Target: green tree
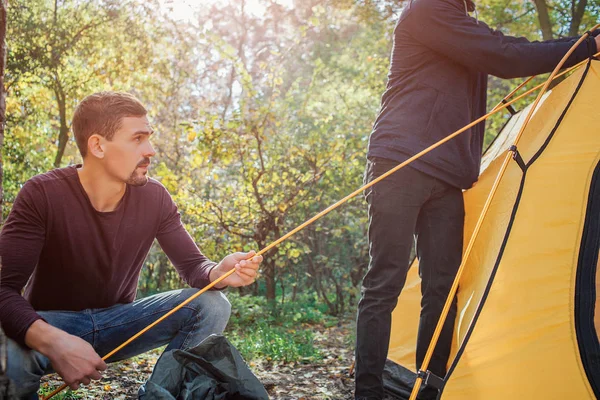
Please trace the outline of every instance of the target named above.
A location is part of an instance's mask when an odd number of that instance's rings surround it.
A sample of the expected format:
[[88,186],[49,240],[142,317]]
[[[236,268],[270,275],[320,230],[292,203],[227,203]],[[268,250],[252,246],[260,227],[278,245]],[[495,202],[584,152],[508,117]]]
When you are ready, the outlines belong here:
[[149,67],[152,54],[151,37],[147,34],[145,26],[154,16],[151,5],[134,2],[57,0],[53,2],[44,0],[14,1],[8,23],[9,35],[8,86],[17,90],[25,86],[34,85],[49,90],[54,104],[47,104],[47,111],[52,117],[52,139],[56,144],[53,166],[60,167],[69,138],[71,113],[78,100],[87,94],[108,87],[115,88],[126,87],[133,69],[143,70]]

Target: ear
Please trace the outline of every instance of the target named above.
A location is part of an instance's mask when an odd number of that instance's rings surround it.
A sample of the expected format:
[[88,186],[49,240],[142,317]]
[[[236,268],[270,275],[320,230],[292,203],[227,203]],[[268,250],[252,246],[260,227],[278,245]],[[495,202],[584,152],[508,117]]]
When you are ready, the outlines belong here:
[[96,158],[103,159],[105,156],[105,138],[96,134],[92,134],[88,139],[88,153],[96,157]]

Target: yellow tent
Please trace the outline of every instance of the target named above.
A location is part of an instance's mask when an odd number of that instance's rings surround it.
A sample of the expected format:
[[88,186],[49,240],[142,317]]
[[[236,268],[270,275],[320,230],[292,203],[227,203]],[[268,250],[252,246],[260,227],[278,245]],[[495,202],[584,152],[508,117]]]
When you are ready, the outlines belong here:
[[[441,396],[441,400],[548,399],[600,399],[600,347],[597,334],[600,306],[596,299],[598,284],[597,267],[600,235],[600,61],[592,61],[579,69],[544,97],[517,146],[524,163],[511,162],[502,180],[475,243],[459,285],[458,308],[453,347]],[[417,266],[413,266],[393,315],[392,332],[384,380],[387,390],[408,397],[415,375],[415,347],[420,307],[420,283]],[[475,187],[465,192],[465,245],[467,244],[504,158],[523,122],[525,111],[512,118],[484,157],[481,176]]]

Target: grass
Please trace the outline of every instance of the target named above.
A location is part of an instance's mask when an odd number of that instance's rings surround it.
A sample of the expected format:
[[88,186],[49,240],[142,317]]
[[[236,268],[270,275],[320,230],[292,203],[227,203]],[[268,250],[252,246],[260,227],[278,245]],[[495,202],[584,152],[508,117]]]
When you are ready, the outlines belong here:
[[263,359],[270,361],[295,362],[305,362],[319,360],[322,356],[314,345],[314,335],[312,325],[326,325],[337,323],[337,320],[325,314],[325,305],[318,304],[314,296],[303,296],[293,303],[274,305],[269,303],[264,297],[240,296],[235,293],[229,293],[228,297],[232,304],[232,315],[228,329],[225,334],[246,360]]
[[[66,389],[51,398],[54,400],[69,400],[82,399],[84,398],[83,394],[77,392],[70,389]],[[51,385],[47,383],[42,384],[38,393],[39,396],[46,396],[59,387],[60,386]]]

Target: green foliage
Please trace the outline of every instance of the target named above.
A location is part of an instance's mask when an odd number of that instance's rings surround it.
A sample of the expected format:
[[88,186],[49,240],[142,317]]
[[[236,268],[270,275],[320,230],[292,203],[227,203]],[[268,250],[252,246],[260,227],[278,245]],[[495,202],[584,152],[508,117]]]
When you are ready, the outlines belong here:
[[[534,2],[511,2],[509,8],[503,0],[482,0],[476,2],[479,13],[479,18],[495,29],[512,36],[524,36],[531,40],[543,40],[542,31],[540,27],[539,14]],[[585,12],[578,26],[574,14],[578,1],[548,0],[540,0],[539,3],[547,6],[552,27],[552,38],[558,38],[579,35],[597,23],[600,16],[600,1],[596,0],[585,1]],[[501,80],[495,77],[490,77],[488,83],[488,110],[490,110],[501,101],[504,97],[521,83],[524,79]],[[484,143],[485,149],[509,118],[510,114],[505,110],[488,119],[486,123],[486,135]],[[535,99],[537,92],[517,102],[513,107],[517,110],[521,110]],[[544,82],[548,75],[544,75],[533,80],[520,91],[517,95]]]
[[319,324],[327,322],[331,319],[326,313],[326,306],[318,302],[314,294],[307,293],[303,294],[293,301],[283,302],[280,306],[276,306],[271,302],[261,296],[243,296],[233,292],[228,292],[227,296],[232,305],[232,314],[230,322],[233,326],[242,326],[262,322],[269,324],[281,324],[285,323],[298,324]]
[[[16,180],[22,183],[21,178],[57,166],[79,162],[79,153],[70,139],[70,122],[74,108],[85,95],[102,90],[130,90],[142,84],[144,74],[139,72],[151,67],[156,40],[161,31],[160,19],[152,9],[152,2],[145,5],[134,1],[116,2],[111,1],[77,0],[51,1],[41,0],[19,1],[11,2],[8,14],[7,35],[8,53],[6,75],[6,87],[8,94],[7,115],[6,154],[5,161],[8,181]],[[14,196],[14,188],[9,186],[7,192],[9,202]]]
[[319,352],[313,345],[313,333],[308,329],[297,330],[289,326],[275,326],[260,322],[249,329],[234,331],[229,334],[229,338],[234,346],[238,349],[243,358],[247,360],[262,359],[269,361],[293,362],[300,361],[313,361],[320,358]]
[[[77,391],[73,391],[70,389],[66,389],[53,397],[53,399],[60,400],[72,400],[83,399],[84,395]],[[45,396],[49,395],[53,391],[59,387],[50,385],[46,386],[43,385],[38,392],[38,396]]]
[[[304,295],[296,301],[285,303],[278,307],[263,297],[249,296],[240,296],[234,293],[228,293],[228,297],[232,305],[232,314],[226,334],[246,360],[261,359],[272,361],[309,361],[321,358],[319,352],[313,345],[313,333],[311,325],[333,323],[332,319],[325,314],[325,307],[317,303],[314,295]],[[252,329],[247,328],[252,325]]]

